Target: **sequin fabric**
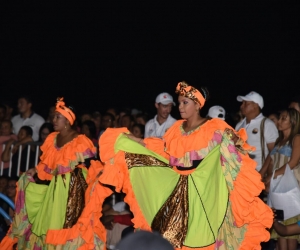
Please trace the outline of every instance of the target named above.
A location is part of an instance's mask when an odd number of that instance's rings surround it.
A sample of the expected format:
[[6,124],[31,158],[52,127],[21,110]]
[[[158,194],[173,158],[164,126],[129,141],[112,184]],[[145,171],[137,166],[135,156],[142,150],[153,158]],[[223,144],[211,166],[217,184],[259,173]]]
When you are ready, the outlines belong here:
[[167,167],[172,168],[172,167],[165,163],[151,156],[146,155],[136,154],[125,152],[125,160],[129,170],[130,168],[134,167],[145,166],[156,166]]
[[174,190],[162,207],[160,209],[153,220],[151,227],[154,231],[158,231],[165,238],[176,248],[181,248],[185,239],[187,233],[188,225],[188,209],[189,205],[188,198],[188,175],[181,175],[179,180]]
[[78,171],[74,171],[69,174],[71,174],[69,188],[69,193],[68,197],[66,214],[65,218],[65,222],[63,228],[71,228],[77,221],[80,216],[85,205],[85,199],[84,199],[87,186],[87,184],[82,173],[82,169],[78,168]]

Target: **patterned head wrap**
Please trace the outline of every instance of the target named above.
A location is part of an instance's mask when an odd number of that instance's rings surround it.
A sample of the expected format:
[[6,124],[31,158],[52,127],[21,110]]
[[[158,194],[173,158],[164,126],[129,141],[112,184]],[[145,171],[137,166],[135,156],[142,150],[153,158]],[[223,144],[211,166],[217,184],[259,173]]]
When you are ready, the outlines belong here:
[[195,102],[200,104],[200,107],[203,107],[205,103],[205,99],[201,93],[195,88],[189,85],[186,82],[182,81],[184,82],[179,82],[176,88],[176,90],[175,92],[180,95],[188,98],[194,101]]
[[61,98],[57,98],[56,109],[54,110],[62,114],[65,118],[69,120],[71,126],[74,122],[76,117],[72,110],[69,108],[65,106],[65,102],[63,102],[63,97]]

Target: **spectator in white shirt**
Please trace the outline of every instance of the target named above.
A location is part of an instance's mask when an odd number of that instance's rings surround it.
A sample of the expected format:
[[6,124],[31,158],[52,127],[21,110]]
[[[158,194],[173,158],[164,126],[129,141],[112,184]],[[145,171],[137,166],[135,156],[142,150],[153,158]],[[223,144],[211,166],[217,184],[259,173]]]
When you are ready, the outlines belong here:
[[[278,131],[274,122],[269,119],[264,117],[261,111],[264,105],[263,99],[261,95],[253,91],[244,96],[238,96],[237,100],[242,103],[240,108],[242,114],[245,118],[236,125],[235,129],[238,131],[242,128],[245,128],[248,136],[247,143],[250,145],[255,147],[257,149],[248,155],[257,162],[256,170],[260,171],[265,160],[269,152],[273,149],[275,142],[278,137]],[[263,134],[260,133],[263,129]]]
[[44,118],[37,114],[32,110],[32,102],[30,97],[26,96],[23,96],[18,99],[18,110],[20,114],[13,117],[12,120],[14,133],[17,134],[22,126],[28,126],[32,128],[33,132],[32,140],[37,141],[39,138],[39,130],[42,125],[45,121]]
[[155,106],[157,110],[157,115],[152,119],[147,122],[145,126],[145,138],[150,137],[156,137],[161,138],[165,133],[168,128],[171,127],[176,120],[170,114],[172,107],[176,105],[175,104],[171,95],[165,92],[158,95],[155,102]]

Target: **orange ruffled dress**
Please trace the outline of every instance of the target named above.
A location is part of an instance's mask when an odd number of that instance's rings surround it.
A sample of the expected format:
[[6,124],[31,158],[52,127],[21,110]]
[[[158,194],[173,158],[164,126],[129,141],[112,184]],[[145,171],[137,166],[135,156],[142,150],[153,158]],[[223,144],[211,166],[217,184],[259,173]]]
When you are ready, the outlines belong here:
[[[182,129],[183,120],[177,121],[166,133],[163,139],[151,138],[145,139],[146,149],[142,149],[139,144],[124,138],[123,132],[128,132],[126,128],[116,129],[109,129],[100,137],[101,159],[105,164],[103,174],[99,179],[101,183],[115,186],[117,191],[123,191],[126,195],[125,199],[134,215],[133,221],[135,228],[146,230],[158,229],[173,245],[177,249],[196,249],[207,250],[218,249],[222,250],[229,249],[260,249],[260,243],[269,240],[270,234],[266,229],[271,227],[273,219],[273,214],[270,208],[257,197],[264,187],[259,174],[255,169],[255,162],[249,157],[247,151],[254,149],[245,143],[247,138],[244,129],[237,133],[226,123],[219,119],[212,119],[188,134]],[[182,203],[181,207],[176,208],[175,215],[180,217],[164,216],[172,207],[170,203],[175,196],[175,203]],[[215,188],[216,184],[212,184],[205,176],[210,176],[219,182],[224,182],[225,186],[218,187],[224,197],[220,197]],[[208,204],[212,211],[207,211],[195,205],[199,196],[203,205],[203,196]],[[165,189],[170,189],[171,181],[169,176],[174,179],[174,189],[160,205],[161,197],[165,195]],[[184,229],[178,232],[174,225],[178,224],[178,218],[187,222],[179,224]],[[238,141],[234,143],[231,137],[232,132],[238,136]],[[198,194],[191,194],[193,186],[203,188],[196,190]],[[203,216],[214,215],[218,218],[207,218],[204,223]],[[191,168],[196,161],[201,163],[195,168]],[[222,218],[221,222],[216,223],[213,221]],[[192,186],[183,182],[194,182]],[[180,193],[173,195],[176,188]],[[180,210],[187,211],[179,216]],[[205,182],[205,186],[201,186],[200,182]],[[221,176],[214,173],[220,172]],[[193,218],[192,220],[183,217]],[[209,225],[205,222],[209,220]],[[159,227],[164,227],[161,231]]]
[[15,216],[10,229],[7,235],[0,244],[0,249],[13,249],[13,245],[17,243],[17,249],[32,249],[36,250],[49,249],[78,249],[82,250],[95,249],[100,250],[105,249],[106,231],[99,219],[102,215],[101,211],[104,199],[113,192],[99,184],[98,178],[101,176],[103,165],[98,161],[92,160],[95,156],[95,147],[89,139],[83,135],[79,135],[71,141],[59,149],[56,145],[56,138],[58,133],[54,132],[48,136],[41,148],[42,152],[41,160],[37,166],[38,181],[29,175],[23,174],[18,181],[17,188]]

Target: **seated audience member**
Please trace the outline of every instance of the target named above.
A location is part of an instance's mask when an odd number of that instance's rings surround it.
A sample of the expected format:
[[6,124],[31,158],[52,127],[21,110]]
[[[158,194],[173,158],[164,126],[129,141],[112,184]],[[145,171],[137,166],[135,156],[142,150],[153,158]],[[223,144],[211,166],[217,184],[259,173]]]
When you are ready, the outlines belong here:
[[273,227],[277,233],[281,236],[286,236],[299,235],[300,233],[300,221],[297,221],[299,222],[288,225],[284,225],[278,221],[276,219],[273,224]]
[[45,122],[41,127],[39,131],[39,139],[38,141],[42,143],[44,142],[47,137],[50,133],[54,132],[53,124],[49,122]]
[[114,127],[115,122],[115,118],[113,114],[109,113],[105,113],[102,118],[101,123],[101,130],[99,136],[101,136],[104,131],[108,128],[114,128],[115,126]]
[[135,108],[133,108],[130,113],[132,116],[135,122],[136,118],[137,115],[142,113],[143,112]]
[[6,176],[0,176],[0,193],[5,194],[6,196],[6,191],[8,183],[8,177]]
[[[21,157],[20,164],[20,172],[24,172],[28,169],[33,168],[35,163],[35,157],[34,148],[30,147],[29,157],[28,162],[28,168],[26,168],[27,162],[28,147],[30,146],[27,144],[33,141],[32,136],[33,132],[31,127],[27,126],[23,126],[19,131],[18,136],[18,141],[11,139],[7,142],[5,149],[2,154],[2,161],[5,162],[9,162],[11,154],[12,154],[12,165],[11,176],[18,176],[20,173],[18,173],[18,167],[19,157]],[[5,169],[5,174],[8,174],[8,169]],[[21,153],[19,153],[20,147],[21,149]]]
[[53,121],[55,113],[55,106],[51,106],[49,109],[48,114],[48,116],[46,120],[46,123],[53,123]]
[[120,119],[120,117],[119,110],[117,108],[113,107],[109,108],[106,111],[106,113],[109,113],[113,115],[114,119],[113,124],[114,122],[113,127],[118,127]]
[[[1,215],[0,216],[0,242],[6,234],[7,231],[9,226],[5,218]],[[4,176],[0,176],[0,193],[4,194],[5,196],[7,193],[8,181],[8,177]],[[9,207],[7,203],[7,202],[0,198],[0,206],[7,214],[8,212]]]
[[6,146],[4,144],[8,142],[10,140],[16,141],[18,139],[16,135],[12,133],[13,128],[12,126],[12,122],[9,120],[5,120],[1,122],[0,129],[0,170],[3,165],[3,170],[6,169],[8,169],[9,165],[9,162],[2,162],[2,158],[1,156],[3,151]]
[[81,133],[85,135],[87,137],[95,144],[99,143],[98,142],[96,135],[96,128],[95,123],[91,120],[87,120],[83,122],[81,126]]
[[2,121],[5,120],[6,114],[6,106],[4,104],[0,104],[0,125]]
[[120,118],[120,125],[121,127],[125,127],[130,131],[132,126],[134,122],[134,120],[132,116],[128,114],[124,115]]
[[288,107],[290,108],[294,108],[295,109],[299,112],[300,112],[300,96],[295,96],[297,97],[292,98]]
[[209,110],[207,116],[209,118],[218,118],[222,120],[225,120],[225,117],[226,113],[224,108],[220,106],[212,106]]
[[107,209],[102,211],[103,213],[103,217],[102,215],[101,220],[103,224],[107,230],[107,239],[106,243],[107,245],[107,249],[115,249],[116,245],[121,239],[123,230],[130,226],[134,226],[131,220],[133,217],[128,205],[125,202],[121,201]]
[[137,124],[137,123],[133,125],[131,129],[131,132],[135,137],[143,139],[144,138],[145,126],[141,124]]
[[277,127],[278,127],[279,115],[276,113],[272,113],[268,115],[268,118],[273,121],[276,126]]
[[300,221],[298,221],[295,223],[289,225],[285,225],[280,222],[276,217],[277,217],[276,213],[276,209],[273,209],[274,215],[274,221],[272,227],[280,236],[287,236],[300,235]]
[[81,125],[84,121],[91,120],[92,120],[92,115],[88,112],[83,112],[81,116],[80,117],[80,123]]
[[38,140],[38,136],[39,130],[41,126],[45,121],[44,118],[37,114],[32,110],[32,102],[29,96],[23,96],[18,99],[18,108],[19,114],[13,117],[12,120],[14,133],[18,134],[19,131],[22,126],[27,126],[31,127],[33,131],[33,136],[32,134],[33,141],[37,141]]
[[126,107],[122,109],[119,111],[118,117],[118,121],[116,123],[116,127],[122,127],[121,122],[123,116],[126,115],[130,115],[131,113],[131,109],[127,107],[126,109]]
[[2,104],[6,107],[5,120],[11,120],[12,118],[13,110],[13,106],[10,100],[2,100]]
[[[17,177],[8,177],[6,178],[7,182],[6,191],[5,193],[8,198],[13,202],[15,202],[16,192],[16,187],[18,179]],[[11,223],[10,220],[7,219],[0,215],[0,242],[6,234],[8,230]],[[0,206],[12,219],[15,211],[9,206],[7,202],[1,199],[0,200]]]
[[92,120],[95,124],[96,128],[96,138],[100,137],[99,136],[100,131],[101,127],[101,113],[97,111],[95,111],[92,115]]
[[139,113],[141,114],[137,114],[135,118],[135,123],[144,125],[145,126],[148,121],[148,117],[147,114],[143,113]]

